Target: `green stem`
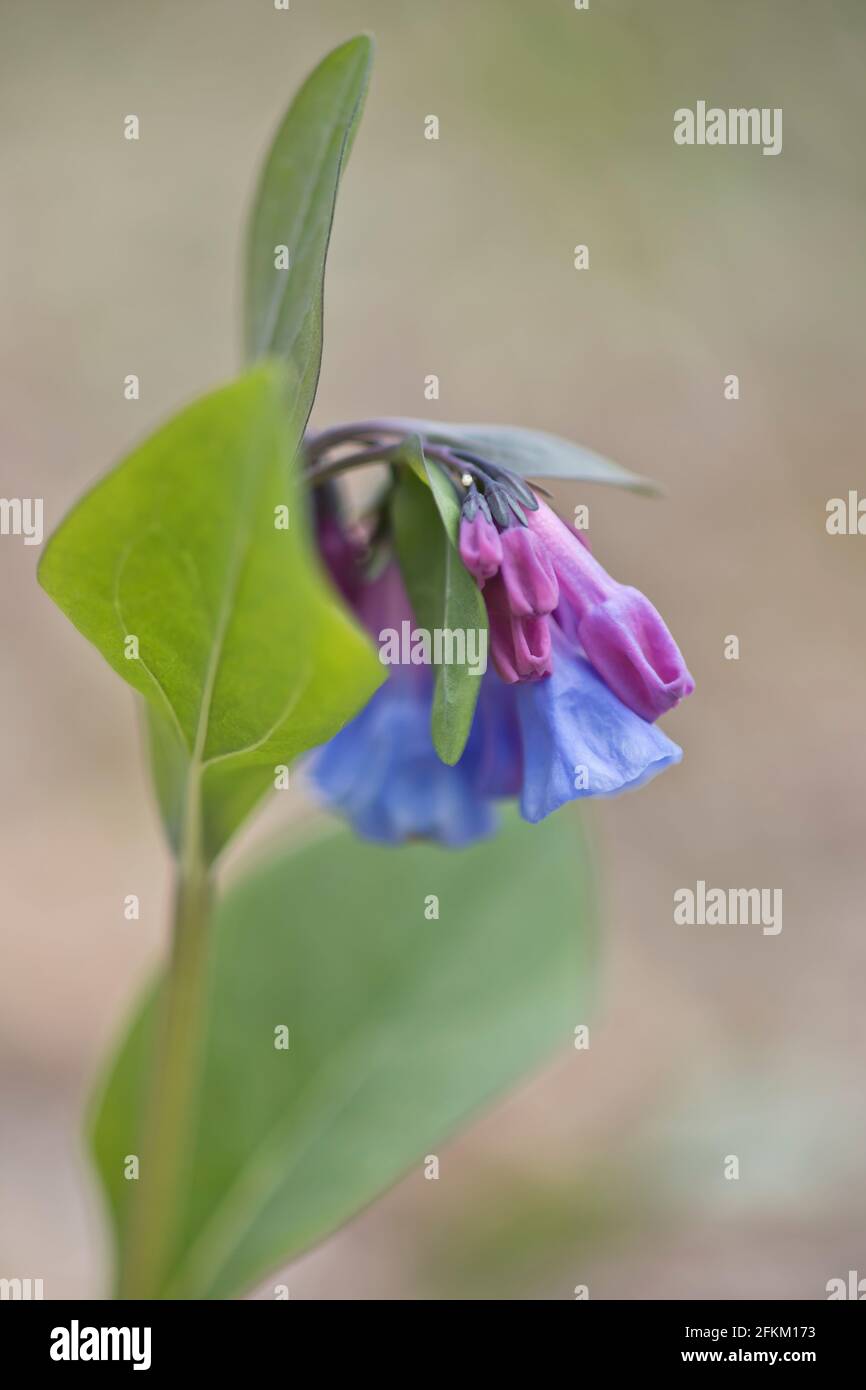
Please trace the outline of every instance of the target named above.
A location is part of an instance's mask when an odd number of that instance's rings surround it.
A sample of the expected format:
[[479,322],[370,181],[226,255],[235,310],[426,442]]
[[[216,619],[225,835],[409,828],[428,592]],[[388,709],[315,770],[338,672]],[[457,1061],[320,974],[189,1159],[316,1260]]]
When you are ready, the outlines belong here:
[[145,1120],[139,1180],[132,1198],[128,1236],[124,1243],[118,1290],[121,1298],[158,1299],[169,1270],[172,1242],[180,1222],[190,1167],[194,1101],[204,1029],[207,990],[208,924],[212,899],[211,877],[201,853],[196,812],[185,829],[183,857],[178,865],[171,960],[160,1004],[161,1018]]

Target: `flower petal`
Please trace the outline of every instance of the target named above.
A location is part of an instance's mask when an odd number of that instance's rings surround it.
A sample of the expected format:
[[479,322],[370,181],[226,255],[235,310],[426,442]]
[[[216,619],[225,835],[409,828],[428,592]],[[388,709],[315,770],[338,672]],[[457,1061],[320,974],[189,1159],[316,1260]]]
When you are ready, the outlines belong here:
[[553,611],[558,604],[559,588],[552,562],[542,542],[526,526],[512,526],[501,534],[502,551],[501,573],[512,614],[517,617],[543,616]]
[[476,511],[473,519],[462,518],[459,535],[459,550],[463,564],[481,586],[498,572],[502,559],[502,545],[498,530],[480,511]]
[[620,586],[607,600],[589,609],[578,625],[578,639],[592,664],[614,693],[644,719],[654,720],[675,706],[694,690],[694,683],[676,643],[660,615],[645,595],[632,587]]
[[550,672],[551,666],[551,642],[547,616],[515,617],[512,613],[501,573],[489,581],[485,588],[485,600],[488,613],[491,651],[495,667],[502,680],[508,683],[537,680]]
[[569,801],[593,795],[609,795],[640,786],[665,768],[680,761],[683,753],[663,732],[625,706],[596,673],[590,664],[569,645],[558,628],[554,628],[554,662],[552,675],[541,681],[521,684],[515,688],[523,742],[524,776],[520,811],[527,821],[536,822]]
[[421,691],[417,679],[403,680],[398,672],[381,687],[357,717],[311,757],[307,766],[313,784],[329,807],[343,814],[359,835],[394,846],[416,838],[434,839],[447,846],[460,847],[491,834],[496,829],[496,810],[474,785],[467,767],[447,767],[436,755],[429,729],[433,682]]
[[519,796],[522,783],[522,748],[519,718],[513,687],[503,681],[491,666],[483,677],[474,721],[466,749],[458,767],[465,769],[479,795],[490,798],[513,798]]
[[558,517],[543,502],[529,518],[529,526],[535,538],[546,547],[559,583],[560,601],[557,611],[567,632],[576,637],[592,665],[619,698],[644,719],[655,720],[694,690],[694,683],[678,647],[659,612],[639,590],[615,582]]

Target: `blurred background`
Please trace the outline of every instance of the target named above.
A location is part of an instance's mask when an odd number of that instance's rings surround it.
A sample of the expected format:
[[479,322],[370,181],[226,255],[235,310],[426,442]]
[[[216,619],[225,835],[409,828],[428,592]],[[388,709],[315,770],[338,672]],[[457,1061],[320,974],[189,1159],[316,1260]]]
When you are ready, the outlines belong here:
[[[238,369],[240,235],[266,142],[296,85],[328,48],[362,28],[379,39],[371,96],[340,197],[326,292],[325,359],[314,424],[390,413],[520,423],[571,436],[664,485],[661,501],[601,489],[560,489],[561,508],[588,503],[594,551],[617,577],[645,589],[669,621],[697,680],[697,694],[665,724],[686,752],[682,765],[639,793],[585,809],[602,858],[604,979],[587,1053],[568,1047],[447,1146],[448,1181],[430,1184],[417,1172],[288,1272],[292,1298],[570,1298],[579,1283],[595,1298],[824,1298],[827,1279],[866,1271],[864,808],[864,538],[826,535],[826,500],[866,487],[863,239],[866,12],[860,0],[595,1],[582,13],[568,0],[294,0],[283,14],[268,0],[44,0],[36,6],[0,0],[0,277],[0,494],[45,497],[46,535],[85,487],[168,414]],[[99,1200],[82,1153],[79,1115],[96,1067],[163,946],[170,871],[145,775],[132,697],[34,584],[38,548],[0,539],[0,897],[3,906],[0,993],[0,1274],[43,1277],[47,1297],[102,1297],[108,1284]],[[782,888],[785,929],[675,927],[671,895],[701,878],[711,885]],[[784,108],[784,149],[676,147],[672,112],[696,104]],[[238,849],[310,813],[300,796],[267,808]],[[142,894],[142,921],[123,923],[118,905],[129,891]],[[140,115],[140,142],[121,138],[125,114]],[[123,377],[140,374],[141,400],[123,400]],[[423,400],[427,374],[440,375],[440,401]],[[575,244],[589,245],[590,270],[573,269]],[[740,1181],[724,1180],[725,1155],[740,1156]],[[426,115],[440,117],[439,142],[424,140]],[[740,400],[724,400],[727,374],[740,376]],[[723,658],[729,634],[740,637],[740,660]]]

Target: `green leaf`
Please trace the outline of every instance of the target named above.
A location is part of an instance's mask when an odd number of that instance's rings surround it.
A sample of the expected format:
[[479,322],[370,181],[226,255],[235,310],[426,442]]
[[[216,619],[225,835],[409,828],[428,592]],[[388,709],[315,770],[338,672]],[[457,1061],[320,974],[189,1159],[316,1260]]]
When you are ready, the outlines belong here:
[[[422,844],[395,851],[369,845],[342,831],[277,858],[231,889],[217,912],[204,1062],[194,1115],[194,1144],[182,1228],[177,1231],[163,1294],[172,1298],[231,1298],[333,1231],[432,1150],[448,1168],[439,1146],[474,1112],[571,1039],[575,1025],[586,1022],[594,975],[595,949],[592,893],[578,819],[567,813],[530,829],[511,816],[499,837],[460,854]],[[157,1000],[151,993],[114,1062],[94,1123],[93,1146],[123,1252],[131,1184],[122,1176],[125,1155],[140,1152],[143,1099]],[[289,1050],[275,1048],[275,1029],[289,1028]],[[429,921],[424,908],[436,894],[439,917]]]
[[404,419],[393,422],[422,436],[428,441],[462,448],[526,478],[565,480],[615,485],[638,492],[653,494],[660,490],[652,480],[633,473],[582,446],[545,432],[510,426],[484,424],[466,425],[416,419]]
[[[338,186],[363,107],[373,55],[373,41],[363,34],[336,48],[314,70],[293,101],[275,137],[261,175],[249,225],[246,264],[245,343],[248,360],[267,355],[284,355],[293,365],[298,377],[303,428],[314,398],[321,363],[324,272]],[[275,265],[276,247],[288,247],[289,267],[281,270]]]
[[[469,735],[488,653],[488,623],[485,603],[475,581],[465,569],[458,550],[460,509],[454,490],[440,468],[426,460],[416,436],[403,444],[402,459],[409,467],[401,469],[392,499],[392,517],[398,558],[417,623],[430,632],[455,633],[454,642],[465,642],[464,654],[484,660],[446,661],[437,666],[430,729],[440,760],[451,766],[459,760]],[[447,655],[447,636],[443,646]]]
[[[363,704],[382,679],[382,668],[368,642],[344,612],[321,574],[309,543],[305,501],[299,496],[294,468],[298,418],[287,407],[286,369],[272,362],[193,404],[143,444],[78,503],[46,545],[38,572],[41,585],[116,671],[145,697],[156,786],[169,837],[176,848],[182,820],[200,793],[205,854],[212,859],[273,781],[274,768],[331,736]],[[280,508],[288,508],[289,529],[279,529]]]

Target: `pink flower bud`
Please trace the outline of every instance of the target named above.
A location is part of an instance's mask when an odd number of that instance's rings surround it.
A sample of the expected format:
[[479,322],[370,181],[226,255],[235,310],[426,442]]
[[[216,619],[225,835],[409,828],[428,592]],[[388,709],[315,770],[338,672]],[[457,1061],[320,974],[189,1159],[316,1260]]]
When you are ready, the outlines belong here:
[[543,544],[527,527],[516,525],[508,528],[501,536],[502,556],[501,573],[512,614],[518,617],[540,616],[550,613],[556,608],[559,597],[559,587],[552,562]]
[[503,551],[498,529],[478,510],[470,521],[464,515],[460,524],[459,547],[461,557],[466,568],[473,576],[481,587],[498,572],[502,561]]
[[536,680],[551,673],[551,637],[547,616],[516,616],[512,613],[502,577],[497,576],[489,582],[485,592],[489,622],[491,651],[495,667],[501,678],[509,684],[521,681]]
[[528,514],[529,526],[538,541],[545,546],[558,580],[564,628],[574,632],[587,657],[611,690],[632,710],[652,722],[693,691],[695,685],[680,652],[660,614],[640,591],[616,582],[543,501],[537,511]]

